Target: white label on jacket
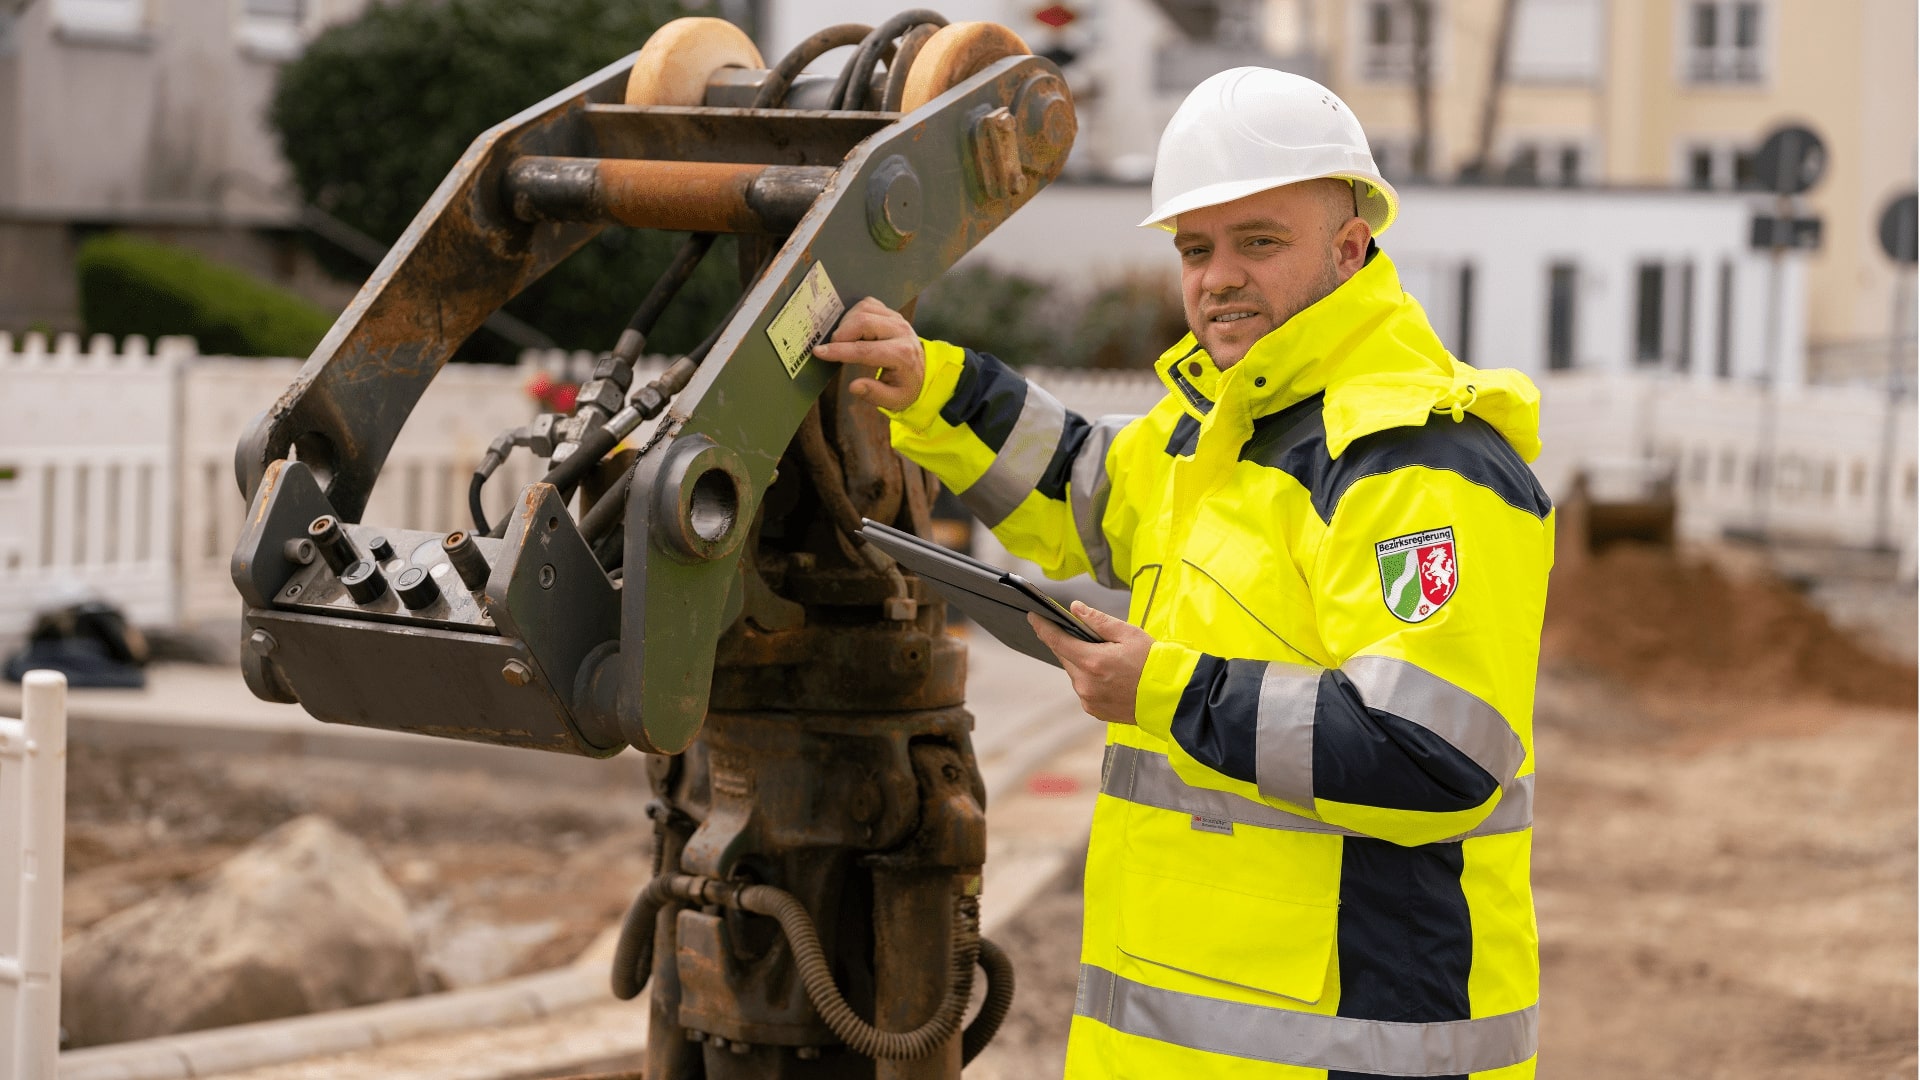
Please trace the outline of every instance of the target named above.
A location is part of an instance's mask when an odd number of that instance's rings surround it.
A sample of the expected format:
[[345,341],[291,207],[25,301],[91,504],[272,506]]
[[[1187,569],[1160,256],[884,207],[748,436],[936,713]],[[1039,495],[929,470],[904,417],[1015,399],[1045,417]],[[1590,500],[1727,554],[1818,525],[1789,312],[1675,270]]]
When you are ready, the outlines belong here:
[[845,309],[822,263],[816,262],[768,326],[766,332],[790,378],[796,378],[811,355],[811,349],[823,339],[837,323]]
[[1228,818],[1196,814],[1191,816],[1191,829],[1215,833],[1230,836],[1234,834],[1234,823]]

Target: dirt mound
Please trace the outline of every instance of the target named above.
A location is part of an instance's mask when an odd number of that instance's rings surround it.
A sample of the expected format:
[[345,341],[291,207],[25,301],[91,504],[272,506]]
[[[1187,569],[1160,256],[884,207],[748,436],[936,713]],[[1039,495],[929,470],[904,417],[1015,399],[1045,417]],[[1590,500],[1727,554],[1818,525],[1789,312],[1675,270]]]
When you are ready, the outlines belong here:
[[1687,560],[1663,549],[1619,544],[1582,563],[1557,566],[1551,581],[1543,642],[1543,660],[1597,670],[1646,688],[1721,691],[1758,695],[1811,695],[1856,703],[1910,709],[1916,704],[1916,669],[1873,655],[1831,624],[1827,617],[1792,588],[1777,580],[1732,580],[1708,564]]

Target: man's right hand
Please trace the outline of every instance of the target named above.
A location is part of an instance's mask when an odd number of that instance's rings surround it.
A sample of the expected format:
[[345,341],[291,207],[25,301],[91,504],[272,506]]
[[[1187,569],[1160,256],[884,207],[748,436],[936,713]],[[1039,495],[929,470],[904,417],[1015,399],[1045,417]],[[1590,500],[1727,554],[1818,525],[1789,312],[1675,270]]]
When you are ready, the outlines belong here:
[[812,353],[820,359],[874,372],[852,381],[848,387],[854,394],[890,411],[906,410],[919,396],[925,373],[924,347],[906,317],[870,297],[860,300],[844,316],[828,342],[817,344]]

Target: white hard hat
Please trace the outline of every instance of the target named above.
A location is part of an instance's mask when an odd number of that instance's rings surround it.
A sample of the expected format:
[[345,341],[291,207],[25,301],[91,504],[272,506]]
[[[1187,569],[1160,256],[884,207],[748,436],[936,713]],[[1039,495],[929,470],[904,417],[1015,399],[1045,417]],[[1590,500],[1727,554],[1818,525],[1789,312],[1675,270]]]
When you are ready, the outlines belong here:
[[1379,173],[1360,123],[1343,101],[1329,89],[1303,76],[1260,67],[1240,67],[1221,72],[1198,84],[1177,110],[1160,139],[1152,182],[1153,211],[1141,224],[1173,231],[1178,214],[1315,178],[1342,178],[1354,183],[1357,211],[1377,236],[1388,228],[1397,214],[1398,195]]

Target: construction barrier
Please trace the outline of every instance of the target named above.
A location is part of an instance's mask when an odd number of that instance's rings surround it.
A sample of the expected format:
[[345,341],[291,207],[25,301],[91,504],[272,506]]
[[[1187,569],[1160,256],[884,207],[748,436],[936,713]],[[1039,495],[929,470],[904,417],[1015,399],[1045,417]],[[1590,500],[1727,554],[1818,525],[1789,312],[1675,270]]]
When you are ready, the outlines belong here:
[[22,720],[0,719],[0,1080],[48,1080],[55,1076],[59,1045],[60,974],[66,768],[66,679],[58,673],[34,670],[25,677]]

